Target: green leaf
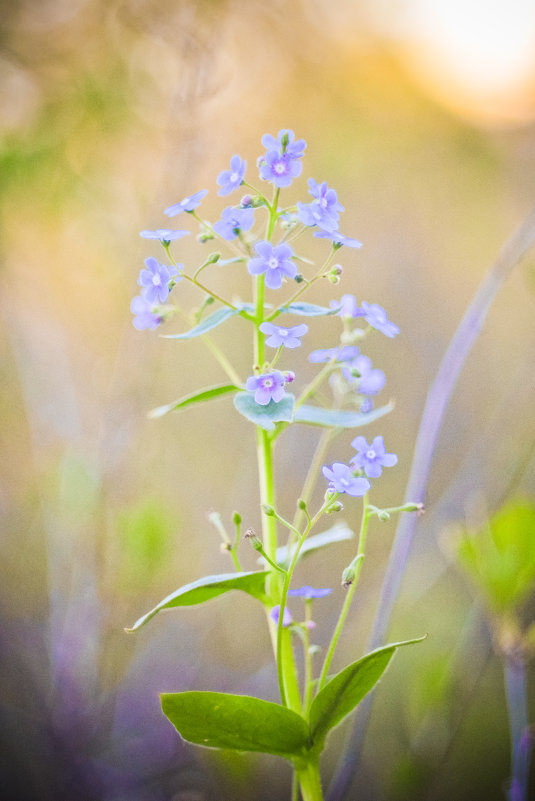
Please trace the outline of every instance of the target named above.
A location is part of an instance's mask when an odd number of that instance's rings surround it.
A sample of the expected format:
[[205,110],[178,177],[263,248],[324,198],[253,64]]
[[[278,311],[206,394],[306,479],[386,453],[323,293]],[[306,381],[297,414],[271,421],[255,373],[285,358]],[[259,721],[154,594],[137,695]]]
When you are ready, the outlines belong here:
[[292,303],[281,309],[281,313],[291,313],[303,316],[321,316],[334,315],[339,311],[341,307],[334,308],[326,307],[308,303],[296,302],[297,303]]
[[158,418],[172,411],[177,411],[191,405],[214,399],[230,393],[238,391],[240,388],[234,385],[218,385],[186,396],[172,403],[158,407],[150,411],[148,415],[151,418]]
[[220,325],[228,319],[239,314],[243,311],[250,310],[252,304],[246,304],[235,309],[226,306],[220,308],[204,319],[192,329],[182,334],[166,335],[161,335],[166,338],[181,340],[193,338],[204,334],[216,327]]
[[293,395],[287,394],[277,403],[272,400],[266,405],[257,404],[254,399],[254,394],[247,392],[240,392],[234,396],[234,404],[237,410],[245,417],[252,422],[269,431],[275,428],[275,422],[290,422],[292,419],[294,403],[295,399]]
[[390,403],[371,411],[367,413],[363,413],[347,410],[328,409],[306,405],[302,405],[296,409],[293,422],[322,426],[340,428],[349,428],[360,427],[378,419],[388,413],[395,407],[391,401]]
[[423,641],[425,637],[387,645],[372,652],[348,666],[332,678],[323,688],[314,699],[310,711],[310,724],[314,746],[321,749],[326,736],[330,730],[339,724],[358,704],[379,680],[386,669],[394,653],[398,647]]
[[179,693],[167,693],[161,695],[162,710],[184,739],[195,744],[211,748],[219,748],[275,754],[289,759],[303,757],[309,742],[309,729],[305,720],[295,712],[285,707],[256,698],[213,692],[192,691]]
[[[318,549],[334,543],[351,539],[354,537],[354,532],[344,523],[339,521],[332,527],[325,531],[309,537],[305,541],[302,547],[299,555],[299,559],[308,554]],[[276,553],[276,562],[283,567],[289,565],[297,544],[290,549],[286,546],[278,547]]]
[[265,601],[265,579],[270,571],[255,571],[208,576],[189,584],[185,585],[166,597],[150,611],[138,619],[131,628],[125,630],[129,632],[137,630],[162,610],[178,607],[200,604],[231,590],[241,590],[262,601]]

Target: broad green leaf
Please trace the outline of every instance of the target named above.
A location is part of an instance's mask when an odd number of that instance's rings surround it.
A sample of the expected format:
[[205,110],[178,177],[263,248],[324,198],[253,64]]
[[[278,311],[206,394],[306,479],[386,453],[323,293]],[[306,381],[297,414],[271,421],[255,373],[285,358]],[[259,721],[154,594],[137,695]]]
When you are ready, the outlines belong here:
[[304,316],[324,316],[336,314],[340,309],[340,307],[333,308],[320,306],[315,304],[296,302],[297,303],[292,303],[281,309],[281,313],[291,313]]
[[148,415],[151,418],[158,418],[172,411],[177,411],[191,405],[214,399],[230,393],[238,391],[240,388],[234,385],[218,385],[186,396],[172,403],[158,407],[150,411]]
[[269,431],[275,429],[275,422],[290,422],[292,419],[295,397],[288,393],[277,403],[272,400],[265,406],[256,403],[254,399],[254,394],[247,392],[240,392],[234,396],[234,404],[237,410],[245,417],[252,422]]
[[391,411],[394,407],[393,402],[366,413],[364,413],[348,410],[325,409],[308,405],[302,405],[296,409],[293,422],[322,426],[340,428],[349,428],[360,427],[378,419]]
[[256,571],[208,576],[189,584],[185,585],[166,597],[151,610],[137,620],[131,628],[125,630],[129,632],[137,630],[162,610],[178,607],[200,604],[231,590],[241,590],[262,601],[265,599],[265,580],[269,571]]
[[238,315],[243,311],[250,311],[255,308],[251,304],[243,304],[235,309],[226,306],[218,309],[210,315],[204,319],[196,326],[188,331],[181,334],[167,335],[161,335],[166,338],[181,340],[193,338],[204,334],[221,324],[231,317]]
[[513,501],[498,512],[482,530],[470,536],[466,533],[458,546],[458,555],[461,563],[486,597],[489,604],[496,612],[512,611],[525,602],[534,589],[535,579],[535,506],[525,501]]
[[200,746],[275,754],[289,759],[303,757],[309,743],[309,728],[305,720],[294,711],[274,703],[252,697],[213,692],[192,691],[179,693],[167,693],[161,695],[162,710],[184,739]]
[[[354,532],[344,523],[339,520],[334,526],[323,532],[311,536],[306,539],[300,551],[299,558],[300,559],[307,554],[326,546],[338,542],[354,538]],[[286,546],[279,547],[276,552],[276,563],[282,566],[287,566],[291,561],[292,556],[295,551],[296,544],[290,549]]]
[[372,652],[348,666],[332,678],[314,698],[310,711],[310,724],[314,747],[321,749],[326,736],[330,730],[339,724],[358,704],[379,680],[386,669],[394,653],[398,647],[422,641],[425,637],[387,645]]

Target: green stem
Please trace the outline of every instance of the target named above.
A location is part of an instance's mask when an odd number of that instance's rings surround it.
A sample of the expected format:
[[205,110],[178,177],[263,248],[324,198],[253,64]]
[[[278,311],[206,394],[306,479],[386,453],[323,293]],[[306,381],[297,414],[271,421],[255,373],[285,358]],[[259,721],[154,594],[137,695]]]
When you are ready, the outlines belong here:
[[312,599],[308,598],[305,601],[305,624],[303,641],[304,647],[304,682],[303,705],[304,718],[308,719],[310,707],[312,701],[313,689],[312,657],[310,645],[310,638],[309,629],[307,624],[310,624],[312,619],[311,614]]
[[301,791],[303,801],[323,801],[323,794],[321,784],[319,768],[319,759],[315,758],[314,760],[310,759],[303,767],[296,767],[295,770]]
[[334,653],[337,644],[348,614],[350,605],[357,586],[363,559],[369,518],[367,511],[367,494],[363,499],[363,507],[359,537],[358,550],[355,560],[355,574],[352,582],[348,588],[342,609],[330,642],[318,683],[318,693],[322,688],[326,681],[329,669]]

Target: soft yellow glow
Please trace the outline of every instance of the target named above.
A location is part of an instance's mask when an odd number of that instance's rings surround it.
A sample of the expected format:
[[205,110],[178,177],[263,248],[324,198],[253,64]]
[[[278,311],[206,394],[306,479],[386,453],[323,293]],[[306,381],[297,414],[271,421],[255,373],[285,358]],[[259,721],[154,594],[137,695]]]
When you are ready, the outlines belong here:
[[448,103],[472,115],[498,119],[514,119],[529,118],[535,114],[534,78],[535,74],[535,2],[531,0],[512,0],[493,2],[489,0],[414,0],[406,6],[406,13],[398,27],[406,46],[406,58],[419,80]]

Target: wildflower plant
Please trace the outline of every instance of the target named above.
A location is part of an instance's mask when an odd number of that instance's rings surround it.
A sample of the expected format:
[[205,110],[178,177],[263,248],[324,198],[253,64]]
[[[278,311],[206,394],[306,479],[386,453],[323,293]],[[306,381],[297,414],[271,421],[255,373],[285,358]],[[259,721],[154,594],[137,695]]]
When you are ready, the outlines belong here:
[[[227,259],[219,252],[210,253],[191,271],[176,261],[171,247],[190,231],[163,229],[141,232],[142,238],[160,240],[168,265],[148,257],[139,277],[140,293],[131,304],[136,329],[157,329],[180,312],[178,283],[189,282],[198,288],[203,299],[188,331],[163,335],[173,340],[201,337],[228,376],[228,383],[206,387],[150,413],[155,418],[197,403],[232,395],[236,411],[245,418],[256,438],[262,536],[249,527],[242,537],[242,516],[236,511],[232,517],[233,537],[217,512],[208,515],[233,563],[233,572],[197,579],[171,593],[127,630],[138,630],[161,610],[202,603],[226,592],[240,589],[264,607],[272,642],[281,703],[251,697],[204,691],[161,694],[162,709],[184,739],[205,747],[271,753],[291,761],[294,769],[294,799],[299,790],[304,801],[323,799],[318,762],[329,732],[350,714],[381,677],[397,648],[422,638],[381,646],[332,675],[331,665],[359,579],[371,519],[387,520],[394,513],[419,511],[422,505],[413,503],[382,509],[369,503],[374,481],[398,461],[377,433],[369,443],[363,435],[352,439],[353,455],[342,445],[333,464],[324,464],[327,450],[340,434],[374,423],[393,408],[391,403],[374,408],[374,399],[384,386],[386,378],[359,349],[369,335],[394,337],[400,332],[381,307],[347,294],[322,306],[302,300],[309,288],[322,281],[329,290],[340,283],[343,268],[334,262],[342,247],[361,248],[360,242],[339,232],[340,215],[344,210],[334,189],[311,178],[307,182],[312,200],[285,207],[282,194],[302,172],[306,143],[283,129],[277,137],[267,134],[261,139],[266,151],[257,161],[262,190],[248,182],[246,161],[234,154],[229,167],[217,176],[218,194],[226,197],[245,187],[247,194],[223,210],[215,224],[202,218],[198,210],[208,190],[199,191],[164,210],[170,218],[184,212],[199,224],[199,245],[216,240],[230,253]],[[331,592],[331,588],[293,587],[295,566],[308,553],[355,536],[346,524],[324,525],[324,518],[342,510],[346,495],[351,517],[361,505],[361,519],[355,557],[339,574],[345,593],[339,617],[320,664],[313,663],[319,648],[313,642],[312,606]],[[278,510],[273,462],[274,446],[290,425],[308,424],[322,429],[291,521]],[[208,334],[235,316],[251,331],[252,351],[250,374],[242,377]],[[338,333],[325,348],[309,352],[308,360],[318,368],[311,381],[303,383],[297,357],[306,350],[307,325],[294,318],[329,317]],[[209,271],[239,262],[251,277],[252,300],[240,303],[210,288]],[[300,253],[299,241],[310,232],[318,239],[319,267]],[[263,569],[242,571],[239,548],[254,548]],[[317,483],[323,484],[323,498],[317,509],[310,508]],[[303,676],[299,674],[294,648],[303,647]],[[331,402],[322,402],[327,389]]]

